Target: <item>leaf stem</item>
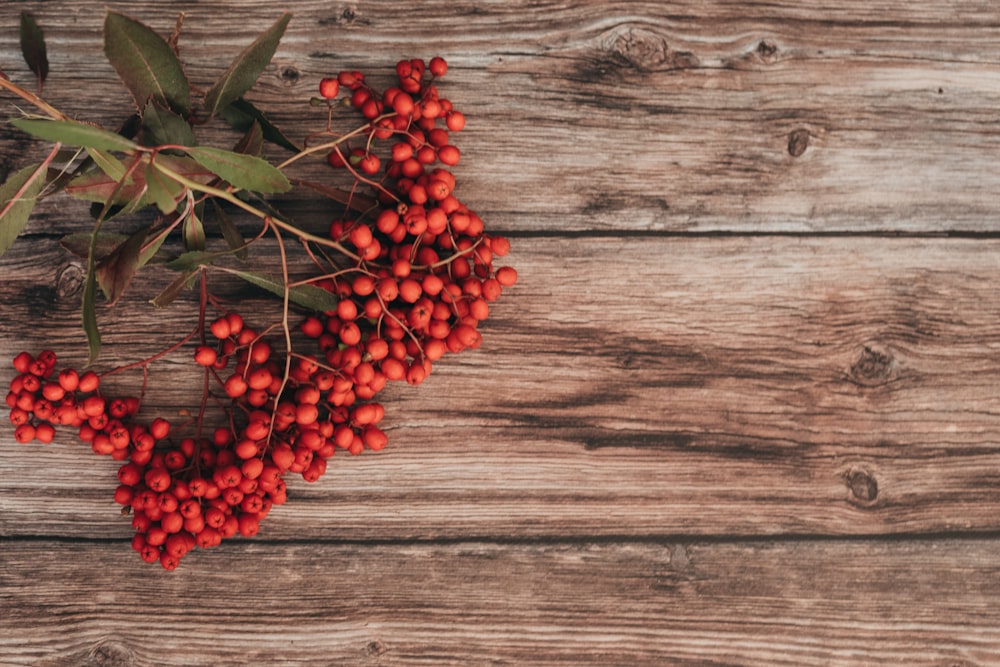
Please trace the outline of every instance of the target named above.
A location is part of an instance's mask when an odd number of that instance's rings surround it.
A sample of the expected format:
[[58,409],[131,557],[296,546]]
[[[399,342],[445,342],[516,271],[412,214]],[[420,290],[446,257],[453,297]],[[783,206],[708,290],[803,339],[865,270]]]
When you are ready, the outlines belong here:
[[11,198],[5,206],[0,211],[0,220],[7,214],[11,208],[17,204],[28,190],[33,182],[40,176],[44,174],[61,149],[61,144],[57,143],[47,157],[25,181],[25,182]]
[[0,88],[6,89],[30,103],[54,119],[59,120],[67,120],[70,118],[57,109],[46,102],[38,95],[21,87],[14,83],[0,76]]
[[166,176],[174,180],[187,188],[222,199],[266,222],[301,239],[332,248],[345,255],[357,261],[361,261],[360,257],[341,244],[330,239],[318,236],[302,230],[291,224],[283,221],[257,208],[235,196],[234,192],[202,184],[187,178],[154,160],[153,165]]

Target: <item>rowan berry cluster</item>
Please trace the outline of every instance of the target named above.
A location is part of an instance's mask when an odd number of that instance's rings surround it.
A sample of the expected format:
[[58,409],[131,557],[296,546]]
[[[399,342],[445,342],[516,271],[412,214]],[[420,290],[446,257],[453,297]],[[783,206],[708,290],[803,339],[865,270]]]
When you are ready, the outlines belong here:
[[459,163],[460,153],[449,135],[465,128],[465,116],[440,94],[435,82],[448,71],[445,60],[436,56],[427,64],[418,59],[400,61],[396,67],[398,85],[380,92],[368,85],[362,72],[344,71],[321,82],[320,93],[328,99],[336,98],[342,88],[349,92],[349,104],[371,123],[362,147],[335,147],[327,158],[332,167],[349,169],[372,187],[379,205],[372,211],[353,219],[337,219],[330,225],[329,237],[353,251],[357,264],[320,283],[340,297],[337,311],[308,319],[301,326],[306,335],[316,339],[327,362],[354,380],[348,391],[368,400],[389,380],[404,380],[419,385],[431,371],[431,364],[446,353],[480,346],[479,324],[489,316],[489,304],[517,280],[513,267],[494,269],[493,259],[507,255],[510,245],[505,237],[487,234],[482,219],[455,196],[456,177],[448,168]]
[[[510,245],[503,236],[487,234],[482,219],[456,197],[456,178],[451,170],[461,157],[450,136],[465,127],[465,116],[440,95],[435,82],[448,71],[444,59],[434,58],[426,66],[422,60],[401,60],[396,67],[398,84],[379,93],[359,71],[322,79],[320,91],[332,114],[342,89],[347,103],[362,116],[361,129],[330,142],[327,163],[350,176],[352,198],[329,226],[328,242],[310,255],[318,270],[302,283],[320,287],[335,297],[336,308],[303,317],[298,328],[303,338],[292,348],[290,330],[281,350],[263,334],[280,326],[252,329],[237,312],[224,312],[210,322],[205,309],[215,301],[208,296],[203,270],[199,327],[183,341],[157,357],[197,337],[192,357],[206,378],[197,416],[175,424],[160,416],[146,424],[138,418],[141,398],[107,396],[100,374],[57,367],[55,353],[17,354],[7,402],[18,442],[52,442],[59,427],[70,429],[96,453],[121,461],[114,499],[133,520],[133,546],[143,560],[171,570],[195,547],[211,547],[232,536],[254,536],[273,506],[286,502],[288,472],[314,483],[326,472],[329,459],[340,449],[355,455],[385,448],[388,438],[379,425],[386,411],[375,398],[392,379],[420,385],[443,355],[481,346],[480,324],[489,316],[490,306],[518,277],[513,267],[494,267],[494,259],[507,255]],[[206,408],[217,405],[222,423],[209,425]],[[360,185],[371,193],[354,197]],[[316,346],[302,353],[299,342]],[[364,144],[351,147],[348,138]]]
[[285,473],[296,473],[312,483],[326,473],[327,461],[340,448],[357,454],[366,448],[377,451],[386,445],[387,437],[377,426],[385,412],[380,404],[370,402],[349,407],[331,403],[342,394],[343,379],[333,370],[308,357],[300,357],[285,377],[284,366],[273,359],[270,344],[233,312],[214,321],[210,328],[217,345],[198,345],[193,361],[206,368],[217,389],[214,395],[230,400],[225,410],[230,424],[216,428],[210,436],[194,435],[171,440],[172,423],[160,417],[145,425],[135,419],[141,403],[137,397],[111,398],[101,393],[100,376],[90,370],[82,374],[70,367],[56,373],[56,355],[48,350],[35,357],[23,351],[12,362],[19,374],[11,381],[7,401],[18,442],[52,442],[58,426],[69,427],[98,454],[126,462],[119,468],[115,501],[129,510],[136,533],[131,544],[146,562],[159,562],[167,570],[176,568],[180,560],[191,548],[217,546],[225,537],[255,535],[273,505],[286,502]]

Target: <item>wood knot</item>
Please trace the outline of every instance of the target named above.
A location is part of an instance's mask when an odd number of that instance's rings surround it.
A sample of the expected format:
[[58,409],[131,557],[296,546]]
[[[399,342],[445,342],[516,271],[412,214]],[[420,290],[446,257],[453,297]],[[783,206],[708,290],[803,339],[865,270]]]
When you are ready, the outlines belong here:
[[895,366],[895,360],[890,350],[874,345],[864,345],[858,359],[852,365],[849,371],[849,376],[854,383],[863,386],[872,387],[886,384],[892,379]]
[[656,33],[642,28],[630,27],[616,34],[607,48],[614,60],[643,72],[650,71],[662,65],[667,62],[669,52],[666,40]]
[[58,300],[65,301],[74,298],[82,292],[85,280],[85,273],[82,267],[75,264],[68,264],[59,271],[56,281],[56,296]]
[[755,50],[756,55],[759,60],[766,64],[771,64],[777,61],[779,49],[777,45],[770,41],[762,39],[758,44]]
[[383,641],[375,639],[371,641],[366,645],[364,650],[365,654],[370,655],[379,656],[385,654],[388,650],[387,646]]
[[290,84],[294,84],[298,82],[301,77],[301,73],[299,69],[293,65],[285,65],[280,67],[278,71],[279,77],[283,82]]
[[99,643],[90,650],[87,656],[84,664],[88,667],[129,667],[136,664],[136,658],[133,652],[127,647],[118,642],[106,640]]
[[355,24],[362,25],[368,25],[370,22],[359,17],[357,7],[353,5],[342,8],[341,12],[331,17],[319,19],[318,23],[322,26],[332,25],[336,25],[344,27],[351,26]]
[[805,152],[809,145],[810,137],[810,132],[806,129],[797,129],[789,134],[787,148],[789,154],[793,157],[799,157]]
[[856,469],[848,472],[844,475],[844,481],[850,493],[850,501],[855,504],[867,506],[874,504],[877,500],[878,494],[878,485],[877,481],[873,475],[865,470]]

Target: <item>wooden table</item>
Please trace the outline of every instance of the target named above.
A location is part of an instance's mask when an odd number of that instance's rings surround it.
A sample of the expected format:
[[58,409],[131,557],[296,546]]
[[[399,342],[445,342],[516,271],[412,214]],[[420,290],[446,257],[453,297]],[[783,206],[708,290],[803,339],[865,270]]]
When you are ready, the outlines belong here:
[[[117,465],[69,437],[48,445],[18,446],[7,427],[0,435],[0,656],[2,665],[872,665],[983,666],[1000,664],[1000,239],[1000,7],[983,1],[680,2],[288,2],[294,16],[282,45],[251,98],[291,133],[307,131],[317,112],[307,103],[322,76],[354,68],[386,80],[398,57],[444,55],[452,67],[441,87],[470,120],[459,140],[461,192],[492,228],[509,236],[521,281],[494,306],[481,349],[443,359],[422,387],[392,386],[384,395],[389,446],[383,453],[337,458],[319,483],[291,482],[289,503],[273,511],[258,536],[195,552],[172,574],[142,563],[128,546],[132,530],[109,497]],[[61,234],[86,228],[86,208],[64,198],[46,201],[0,265],[0,357],[51,347],[71,364],[86,360],[78,318],[82,264],[58,246]],[[101,52],[102,1],[0,4],[0,68],[27,86],[31,79],[17,49],[18,13],[30,9],[46,32],[51,68],[45,96],[72,115],[114,126],[128,101]],[[269,2],[143,2],[111,3],[166,35],[186,11],[181,53],[190,78],[208,85],[236,53],[277,18],[281,8]],[[118,308],[101,311],[105,365],[135,361],[187,330],[191,296],[156,314],[146,304],[169,276],[154,270],[142,275]],[[190,401],[189,364],[178,357],[154,368],[147,406],[169,414]],[[0,130],[0,176],[28,162],[33,144],[9,126]],[[277,312],[262,292],[245,291],[259,314]],[[325,227],[327,212],[289,201]],[[15,116],[15,99],[4,96],[4,115]]]

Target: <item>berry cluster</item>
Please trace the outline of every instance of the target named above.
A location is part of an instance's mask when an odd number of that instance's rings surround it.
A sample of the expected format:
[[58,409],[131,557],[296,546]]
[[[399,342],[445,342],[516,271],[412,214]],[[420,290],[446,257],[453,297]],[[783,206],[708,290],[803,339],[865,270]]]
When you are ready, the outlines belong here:
[[368,400],[388,379],[420,384],[431,371],[431,364],[446,353],[480,346],[479,324],[489,316],[489,304],[517,280],[513,267],[494,269],[493,258],[506,256],[510,247],[506,237],[486,234],[482,219],[455,196],[456,176],[446,168],[458,164],[460,153],[449,135],[465,127],[465,116],[439,94],[435,81],[446,74],[447,62],[436,56],[427,64],[418,59],[400,61],[396,67],[398,85],[380,92],[368,85],[362,72],[344,71],[321,82],[320,92],[327,100],[336,98],[342,88],[350,91],[349,102],[370,124],[363,147],[334,147],[327,159],[333,167],[350,169],[358,180],[370,184],[379,204],[358,218],[338,219],[331,223],[328,236],[355,254],[357,262],[320,283],[340,297],[337,311],[308,319],[302,324],[303,333],[317,340],[326,362],[352,380],[347,391]]
[[160,417],[145,425],[135,419],[141,402],[137,397],[110,398],[102,394],[100,376],[90,370],[82,374],[69,367],[56,373],[56,355],[49,350],[35,357],[23,351],[12,362],[19,373],[12,381],[6,398],[18,442],[52,442],[58,425],[77,429],[78,439],[91,445],[93,452],[126,462],[119,469],[115,501],[132,512],[133,546],[146,562],[160,562],[165,569],[176,569],[181,557],[193,548],[216,546],[226,537],[254,535],[273,505],[286,502],[285,473],[295,473],[312,483],[326,472],[328,458],[341,448],[356,454],[367,448],[378,452],[388,441],[377,425],[385,413],[380,404],[370,402],[349,407],[334,405],[343,392],[338,374],[309,357],[299,357],[285,377],[283,368],[272,356],[271,345],[233,312],[210,324],[217,345],[198,345],[193,358],[215,380],[216,397],[229,399],[225,409],[231,423],[215,429],[209,438],[200,434],[171,440],[172,424]]
[[[17,354],[7,402],[18,442],[52,442],[58,427],[70,428],[97,453],[122,462],[114,498],[133,519],[133,546],[143,560],[173,570],[192,548],[217,546],[226,537],[254,535],[273,506],[287,501],[286,474],[293,473],[312,483],[321,478],[337,449],[353,454],[384,449],[388,436],[378,427],[386,411],[374,398],[392,379],[420,385],[440,357],[481,345],[480,324],[489,316],[490,306],[518,277],[512,267],[494,268],[494,259],[509,253],[507,239],[486,233],[482,219],[455,196],[456,178],[450,169],[461,157],[450,136],[465,126],[465,116],[439,95],[435,82],[448,71],[444,59],[434,58],[426,66],[422,60],[402,60],[396,67],[398,85],[378,93],[358,71],[321,80],[320,91],[332,115],[342,88],[350,93],[345,104],[362,115],[362,128],[329,143],[328,164],[352,177],[351,197],[361,183],[371,189],[371,204],[352,203],[329,226],[329,245],[310,256],[320,270],[307,281],[336,295],[336,309],[304,317],[297,330],[312,348],[306,354],[287,345],[283,353],[235,312],[226,312],[209,323],[205,310],[210,301],[203,272],[200,326],[184,342],[198,336],[192,359],[205,374],[198,416],[176,424],[159,417],[146,424],[139,420],[139,397],[112,398],[102,391],[102,376],[69,368],[57,370],[55,353]],[[217,427],[207,425],[206,408],[213,403],[225,420]],[[350,147],[347,137],[362,137],[364,146]]]

